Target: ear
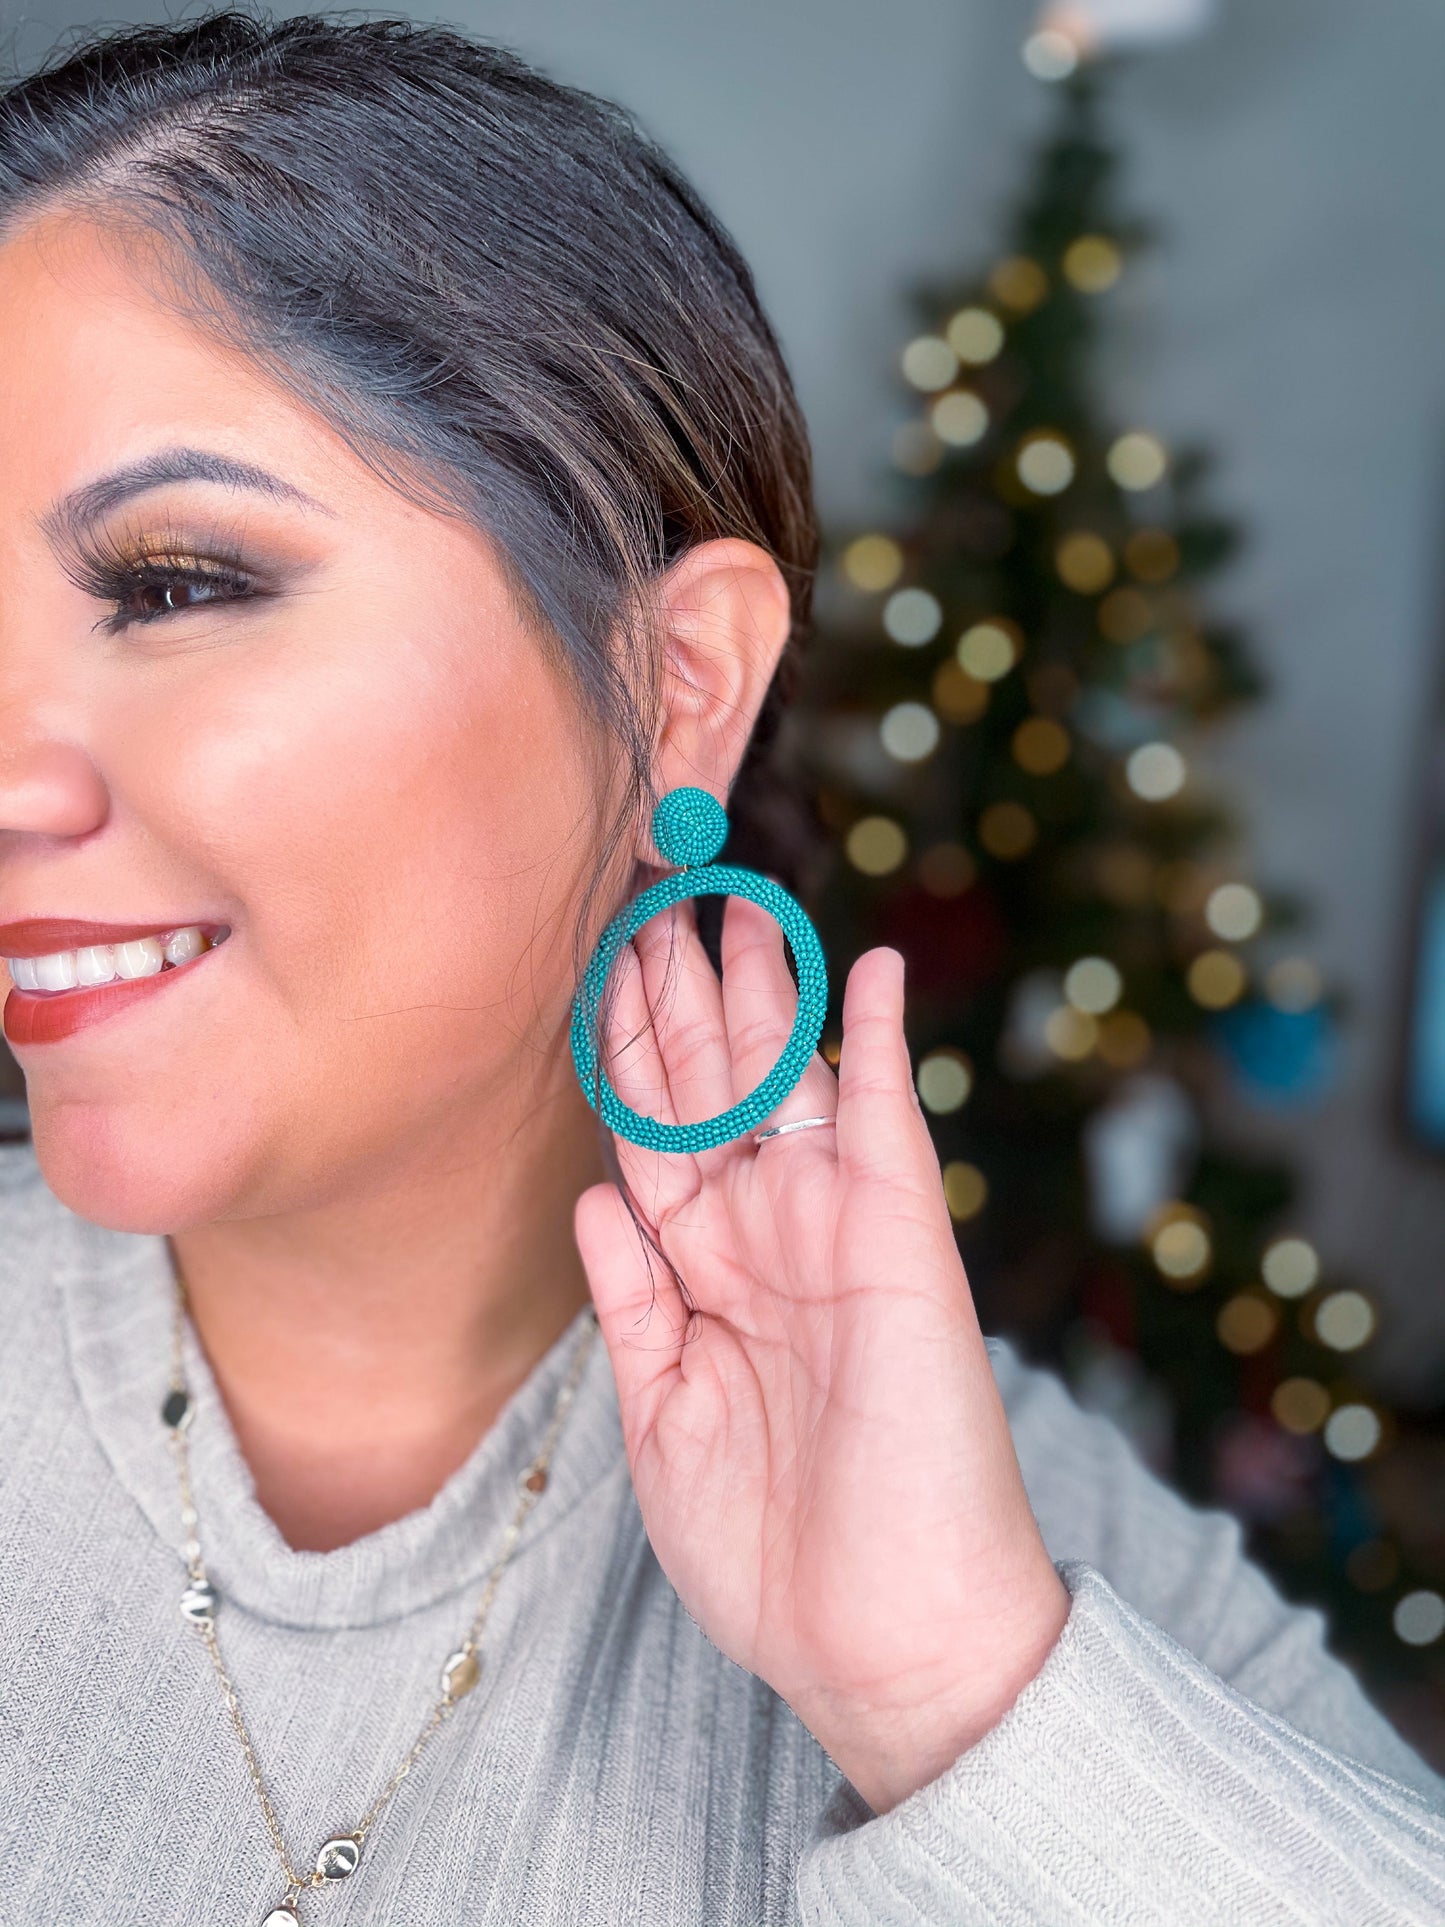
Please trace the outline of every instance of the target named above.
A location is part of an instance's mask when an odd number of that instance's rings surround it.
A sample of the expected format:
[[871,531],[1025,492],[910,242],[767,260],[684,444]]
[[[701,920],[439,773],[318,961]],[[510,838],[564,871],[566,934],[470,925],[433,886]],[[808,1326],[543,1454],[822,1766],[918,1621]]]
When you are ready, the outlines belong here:
[[[697,785],[725,802],[791,627],[790,597],[778,564],[761,546],[738,538],[717,538],[686,551],[660,580],[658,614],[665,636],[665,662],[654,770],[658,796],[680,785]],[[648,841],[649,860],[659,860]]]

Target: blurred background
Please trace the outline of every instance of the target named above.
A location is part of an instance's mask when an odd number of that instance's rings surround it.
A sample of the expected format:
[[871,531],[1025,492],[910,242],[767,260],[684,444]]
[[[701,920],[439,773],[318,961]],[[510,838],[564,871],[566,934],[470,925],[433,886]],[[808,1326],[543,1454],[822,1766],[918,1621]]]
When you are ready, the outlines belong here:
[[[780,335],[812,427],[827,543],[808,681],[782,746],[829,832],[829,863],[797,884],[822,933],[836,992],[824,1047],[836,1057],[837,997],[853,955],[887,941],[908,957],[910,1046],[981,1317],[1126,1429],[1145,1458],[1196,1502],[1230,1508],[1283,1591],[1325,1613],[1331,1643],[1410,1740],[1445,1769],[1445,666],[1445,126],[1438,107],[1445,15],[1431,0],[1100,0],[1054,8],[1001,0],[474,0],[432,13],[624,103],[673,153],[737,236]],[[157,7],[0,0],[5,64],[24,70],[92,24],[181,17]],[[3,1129],[24,1133],[23,1085],[8,1055],[0,1063]]]

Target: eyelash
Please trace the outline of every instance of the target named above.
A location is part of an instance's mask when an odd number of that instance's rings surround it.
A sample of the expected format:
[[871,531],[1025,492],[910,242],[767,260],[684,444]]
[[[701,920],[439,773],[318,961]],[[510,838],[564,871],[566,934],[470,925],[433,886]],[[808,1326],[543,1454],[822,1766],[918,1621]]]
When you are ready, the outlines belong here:
[[[253,599],[267,593],[237,555],[217,554],[205,556],[163,540],[161,546],[129,549],[101,540],[77,556],[72,578],[85,593],[116,606],[113,612],[94,627],[111,636],[132,627],[147,625],[200,608],[211,608]],[[186,587],[216,591],[197,603],[176,608],[163,607],[144,613],[127,613],[123,605],[132,598],[149,593],[163,593]]]

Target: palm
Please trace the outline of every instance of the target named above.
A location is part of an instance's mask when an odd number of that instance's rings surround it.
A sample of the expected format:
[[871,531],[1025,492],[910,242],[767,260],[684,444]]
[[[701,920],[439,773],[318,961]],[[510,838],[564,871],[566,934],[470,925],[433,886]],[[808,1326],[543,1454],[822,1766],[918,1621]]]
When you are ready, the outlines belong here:
[[[693,1616],[730,1657],[790,1694],[867,1692],[881,1670],[905,1668],[923,1691],[933,1666],[956,1666],[960,1640],[995,1601],[978,1581],[981,1558],[1004,1578],[1034,1551],[1029,1510],[945,1206],[932,1141],[914,1093],[902,1025],[899,959],[876,949],[857,961],[846,985],[840,1077],[817,1054],[773,1121],[836,1114],[836,1124],[755,1146],[748,1135],[695,1156],[653,1152],[618,1139],[618,1155],[632,1192],[697,1308],[692,1317],[665,1267],[646,1252],[613,1184],[594,1186],[578,1199],[575,1227],[617,1379],[624,1434],[640,1508],[658,1559]],[[776,923],[746,899],[727,900],[719,985],[686,904],[651,921],[625,949],[606,1069],[621,1099],[666,1122],[696,1121],[725,1109],[757,1085],[784,1047],[797,1003]]]

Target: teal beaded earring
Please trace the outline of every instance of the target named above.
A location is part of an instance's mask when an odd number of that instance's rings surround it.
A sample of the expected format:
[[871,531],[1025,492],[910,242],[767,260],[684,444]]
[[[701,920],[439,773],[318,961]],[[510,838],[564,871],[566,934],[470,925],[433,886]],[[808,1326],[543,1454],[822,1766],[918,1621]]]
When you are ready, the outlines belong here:
[[599,1108],[592,1090],[597,1065],[592,1041],[602,992],[617,952],[645,922],[679,900],[710,895],[741,895],[768,911],[781,926],[796,964],[799,1000],[792,1030],[783,1052],[761,1084],[727,1110],[699,1123],[669,1125],[635,1111],[620,1100],[603,1071],[600,1077],[602,1118],[617,1135],[654,1150],[695,1153],[739,1136],[775,1109],[800,1080],[817,1046],[826,1016],[828,985],[823,953],[815,928],[797,901],[776,882],[751,869],[711,863],[728,834],[726,811],[711,793],[691,785],[670,789],[655,806],[652,822],[652,838],[664,858],[682,867],[640,893],[608,924],[595,948],[573,1006],[571,1044],[574,1066],[591,1108]]

